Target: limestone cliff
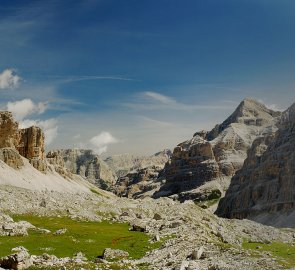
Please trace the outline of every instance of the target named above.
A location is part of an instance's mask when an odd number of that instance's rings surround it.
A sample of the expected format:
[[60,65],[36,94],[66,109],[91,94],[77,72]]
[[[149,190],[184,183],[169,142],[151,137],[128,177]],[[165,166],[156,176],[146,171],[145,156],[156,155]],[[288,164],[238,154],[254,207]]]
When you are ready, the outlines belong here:
[[41,171],[46,171],[46,163],[44,159],[44,133],[40,128],[36,127],[32,127],[25,129],[18,129],[18,122],[14,121],[13,117],[11,112],[0,112],[0,159],[13,168],[17,169],[23,166],[23,162],[21,156],[27,158],[33,166],[37,169]]
[[20,138],[20,140],[17,146],[18,151],[22,156],[27,158],[34,167],[40,171],[46,171],[47,165],[46,167],[45,156],[45,137],[43,131],[38,127],[33,126],[28,128],[19,130]]
[[247,155],[247,151],[250,147],[255,139],[263,134],[271,132],[276,129],[276,124],[281,113],[269,109],[262,104],[252,99],[245,99],[239,105],[232,115],[231,115],[221,124],[216,126],[209,132],[203,131],[195,133],[192,139],[179,144],[174,150],[171,159],[165,166],[163,176],[166,182],[161,188],[159,192],[155,193],[154,197],[167,196],[174,194],[182,194],[181,198],[197,199],[204,192],[199,192],[202,187],[206,186],[210,189],[220,189],[222,192],[227,189],[231,178],[237,170],[241,168]]
[[172,155],[171,150],[167,149],[165,149],[161,151],[154,154],[150,156],[139,156],[128,154],[114,155],[109,157],[105,159],[105,161],[111,169],[115,172],[118,177],[123,177],[130,172],[135,171],[149,167],[156,166],[163,167]]
[[[116,178],[115,174],[101,158],[90,150],[76,149],[67,149],[63,150],[57,150],[51,151],[47,154],[47,158],[50,163],[58,165],[60,171],[66,169],[71,173],[79,175],[88,181],[104,189],[108,189],[115,182]],[[63,171],[62,173],[64,174],[67,172]]]
[[131,198],[136,198],[151,197],[155,190],[158,190],[162,182],[158,178],[165,164],[170,158],[172,153],[169,149],[165,149],[159,152],[158,152],[153,155],[149,156],[135,156],[126,154],[124,155],[118,155],[107,158],[106,161],[110,166],[114,170],[118,176],[118,178],[115,184],[110,190],[119,196],[123,196]]
[[216,213],[220,216],[230,218],[248,218],[257,220],[264,223],[280,225],[283,221],[286,225],[289,220],[288,226],[295,226],[295,103],[282,115],[279,125],[279,130],[275,133],[257,138],[248,152],[248,155],[243,166],[232,179],[230,186],[225,196],[220,202]]
[[3,111],[4,112],[0,112],[0,129],[1,133],[0,140],[0,148],[10,147],[11,148],[15,148],[15,145],[17,145],[19,140],[18,125],[18,123],[13,120],[12,114],[11,112]]

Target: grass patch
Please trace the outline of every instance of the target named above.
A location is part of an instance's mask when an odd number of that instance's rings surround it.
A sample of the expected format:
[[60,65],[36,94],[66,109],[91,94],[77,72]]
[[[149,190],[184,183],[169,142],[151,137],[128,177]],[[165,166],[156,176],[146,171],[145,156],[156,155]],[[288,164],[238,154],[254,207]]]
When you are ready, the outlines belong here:
[[101,195],[96,189],[90,188],[90,191],[95,194],[101,196]]
[[284,266],[287,267],[294,267],[295,265],[295,246],[291,244],[276,242],[268,244],[256,243],[250,243],[245,241],[242,246],[245,249],[254,250],[259,252],[260,251],[266,251],[272,253],[273,256],[277,258],[279,263]]
[[[88,259],[92,260],[96,257],[102,255],[104,249],[108,247],[111,248],[124,250],[129,252],[131,258],[140,258],[144,256],[147,251],[157,248],[157,243],[153,244],[149,244],[149,236],[140,232],[129,231],[129,225],[125,223],[109,223],[105,221],[99,222],[76,221],[66,217],[41,217],[25,215],[13,217],[15,221],[25,220],[31,223],[37,227],[50,230],[52,233],[46,235],[34,230],[29,231],[29,236],[0,236],[0,256],[5,256],[11,253],[11,249],[17,246],[23,246],[29,250],[31,254],[40,255],[44,253],[53,254],[59,257],[71,257],[79,251],[83,252]],[[67,232],[62,235],[54,235],[53,233],[62,228],[66,228]]]
[[213,199],[204,201],[194,201],[196,205],[204,209],[206,209],[218,203],[219,202],[219,198],[215,198],[217,199]]

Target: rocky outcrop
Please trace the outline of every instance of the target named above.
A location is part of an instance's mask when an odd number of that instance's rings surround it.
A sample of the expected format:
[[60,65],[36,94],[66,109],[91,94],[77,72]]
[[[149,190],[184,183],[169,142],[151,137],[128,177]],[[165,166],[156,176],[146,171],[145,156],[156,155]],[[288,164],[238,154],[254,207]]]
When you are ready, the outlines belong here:
[[54,164],[58,171],[62,174],[67,174],[66,170],[67,171],[73,174],[79,175],[91,183],[96,185],[101,188],[107,189],[114,183],[116,179],[116,175],[100,157],[100,156],[94,154],[91,150],[75,149],[67,149],[65,150],[58,150],[50,151],[47,155],[47,160],[52,164]]
[[6,164],[15,169],[20,169],[24,164],[22,159],[20,155],[16,149],[12,148],[4,148],[0,149],[0,160],[4,161]]
[[62,155],[62,151],[58,150],[53,150],[55,151],[49,151],[46,156],[46,159],[50,165],[51,164],[54,167],[55,171],[65,178],[72,178],[72,174],[69,169],[68,170],[65,166],[65,163]]
[[139,198],[148,197],[152,196],[153,193],[160,188],[161,184],[161,180],[158,182],[158,178],[163,169],[164,166],[171,156],[171,150],[166,149],[151,156],[141,157],[135,157],[131,155],[120,155],[107,158],[106,160],[110,165],[116,172],[118,176],[118,179],[115,184],[111,189],[116,195],[121,196],[138,199]]
[[209,132],[203,131],[195,133],[192,139],[179,144],[174,150],[171,159],[165,166],[163,176],[166,182],[161,188],[159,192],[155,193],[154,197],[167,196],[182,193],[182,199],[186,193],[187,199],[196,199],[196,194],[200,194],[198,189],[208,183],[215,181],[215,185],[209,185],[211,189],[219,188],[222,192],[227,189],[231,178],[237,170],[241,168],[247,155],[247,151],[251,146],[253,141],[259,136],[266,133],[270,133],[276,129],[276,124],[281,112],[276,112],[267,108],[255,100],[245,99],[240,104],[231,116],[226,119],[222,124],[216,126]]
[[13,118],[12,113],[4,111],[5,112],[0,112],[0,154],[0,159],[13,168],[18,169],[23,166],[23,162],[21,156],[27,158],[34,167],[39,170],[44,172],[46,169],[46,163],[44,159],[44,133],[40,128],[36,127],[32,127],[24,129],[18,129],[18,122],[14,121]]
[[291,226],[295,226],[294,214],[295,208],[295,103],[282,115],[279,125],[279,130],[275,133],[265,136],[257,138],[248,152],[248,155],[243,166],[232,179],[230,186],[225,196],[220,202],[216,213],[220,216],[230,218],[251,218],[266,223],[273,224],[281,219],[286,220],[290,217]]
[[111,189],[115,194],[121,197],[135,198],[136,199],[151,195],[148,192],[152,191],[158,187],[157,180],[159,174],[162,170],[164,166],[151,166],[146,168],[140,169],[130,172],[124,176],[118,178],[115,185]]
[[21,129],[19,132],[20,136],[20,140],[17,146],[17,149],[20,154],[24,157],[28,159],[33,166],[40,171],[41,171],[45,172],[47,167],[46,165],[45,158],[45,137],[43,131],[38,127],[33,126],[25,129]]
[[17,145],[19,141],[18,124],[18,123],[13,120],[12,114],[11,112],[3,111],[4,112],[0,112],[0,129],[1,133],[0,140],[0,148],[7,148],[5,147],[13,148]]
[[136,171],[141,169],[150,167],[155,166],[164,167],[165,163],[168,161],[172,154],[170,149],[164,149],[164,150],[150,156],[135,156],[130,154],[114,155],[109,157],[105,159],[105,161],[111,169],[115,172],[118,177],[122,177],[129,173],[129,172]]

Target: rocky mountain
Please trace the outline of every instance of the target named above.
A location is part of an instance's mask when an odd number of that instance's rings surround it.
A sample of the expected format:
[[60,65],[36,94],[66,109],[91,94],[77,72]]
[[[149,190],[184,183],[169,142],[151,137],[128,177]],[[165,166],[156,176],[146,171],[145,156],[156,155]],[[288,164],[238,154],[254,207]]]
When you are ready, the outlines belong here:
[[154,197],[169,196],[175,194],[176,198],[183,200],[188,199],[205,199],[204,194],[210,195],[212,191],[220,190],[222,194],[228,187],[231,178],[237,170],[241,168],[247,155],[247,151],[251,146],[253,141],[258,137],[264,134],[270,133],[277,129],[276,124],[281,113],[269,109],[261,103],[251,99],[245,99],[239,105],[233,113],[222,123],[216,126],[210,131],[201,131],[194,134],[193,138],[178,145],[174,150],[171,159],[165,166],[163,174],[163,178],[166,182],[161,187],[159,191],[154,194]]
[[[91,188],[95,189],[95,187],[87,183],[80,177],[71,173],[60,164],[59,168],[55,165],[50,164],[45,157],[45,151],[44,147],[45,143],[45,139],[43,131],[39,128],[34,126],[24,129],[18,129],[18,122],[14,121],[12,114],[6,111],[4,111],[0,113],[0,186],[11,186],[23,188],[31,190],[49,190],[61,192],[85,193],[89,193]],[[101,191],[97,189],[99,193]]]
[[117,195],[121,197],[125,197],[132,198],[136,199],[144,197],[151,197],[155,190],[160,187],[161,181],[158,181],[158,177],[162,170],[163,170],[163,166],[151,166],[144,168],[140,168],[132,171],[123,176],[119,177],[115,184],[111,190]]
[[61,167],[67,168],[71,173],[79,175],[91,183],[103,189],[107,189],[114,184],[117,178],[115,174],[109,167],[102,159],[99,155],[94,154],[91,150],[75,149],[68,149],[64,150],[53,150],[47,153],[47,158],[51,164],[61,164]]
[[11,112],[3,111],[5,112],[0,112],[0,129],[1,133],[0,144],[1,152],[0,156],[3,161],[7,164],[15,168],[19,168],[23,166],[21,156],[27,158],[32,165],[37,169],[44,172],[47,170],[46,163],[44,157],[44,133],[40,128],[33,126],[29,128],[23,129],[18,129],[18,124],[13,118]]
[[122,177],[126,175],[127,173],[149,167],[156,166],[163,167],[172,155],[171,150],[167,149],[164,150],[159,152],[153,155],[149,156],[135,156],[130,154],[114,155],[109,157],[105,159],[105,161],[111,169],[115,172],[118,177]]
[[[219,218],[207,210],[197,206],[193,201],[188,200],[183,203],[167,198],[152,199],[148,197],[137,200],[119,197],[99,189],[78,175],[72,174],[66,166],[62,151],[53,151],[47,154],[47,160],[43,155],[44,136],[38,136],[33,127],[27,131],[19,131],[17,126],[10,113],[0,113],[0,262],[0,269],[122,269],[139,270],[145,269],[182,270],[211,270],[226,269],[230,270],[291,269],[294,265],[294,231],[290,229],[281,229],[267,226],[248,220],[227,219]],[[280,145],[282,149],[274,154],[274,173],[283,166],[281,173],[294,178],[294,160],[286,157],[284,151],[295,152],[287,142],[293,142],[294,124],[289,121],[294,113],[290,110],[279,123],[281,135],[279,141],[274,141],[273,149]],[[133,173],[129,172],[128,176],[131,181],[127,186],[131,189],[137,185],[149,181],[156,183],[166,171],[157,172],[163,167],[151,166],[139,167],[145,162],[138,162]],[[45,163],[46,169],[37,170],[30,159],[36,158]],[[151,158],[157,160],[165,158],[165,152]],[[288,194],[289,185],[283,185],[284,196]],[[119,238],[114,238],[114,232],[121,234]],[[277,251],[277,247],[283,250],[282,255]],[[207,153],[206,147],[202,148],[202,153]],[[73,159],[76,163],[78,159],[75,153]],[[291,206],[285,203],[283,209]],[[146,188],[153,185],[142,185]],[[71,161],[70,165],[78,164]]]
[[281,226],[288,226],[295,227],[295,103],[288,110],[283,113],[279,123],[279,130],[271,134],[257,138],[248,152],[248,156],[244,163],[243,167],[239,170],[233,178],[224,198],[220,202],[216,213],[220,216],[230,218],[250,218],[264,223]]
[[118,178],[115,184],[110,190],[119,196],[123,196],[131,198],[151,197],[155,190],[158,190],[161,184],[161,181],[158,181],[159,176],[163,169],[166,163],[170,158],[172,154],[170,150],[166,149],[151,156],[141,157],[135,157],[131,155],[123,155],[110,157],[106,160],[115,171],[117,172]]

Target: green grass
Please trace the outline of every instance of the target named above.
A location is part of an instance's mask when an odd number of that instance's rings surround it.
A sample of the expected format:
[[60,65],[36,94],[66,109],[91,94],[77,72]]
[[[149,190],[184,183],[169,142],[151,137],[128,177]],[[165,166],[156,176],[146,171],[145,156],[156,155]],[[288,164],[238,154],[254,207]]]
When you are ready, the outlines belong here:
[[214,199],[202,201],[195,201],[195,204],[200,207],[204,209],[206,209],[212,206],[213,205],[218,203],[220,199],[216,198],[218,199]]
[[101,192],[100,194],[96,189],[90,188],[90,191],[95,194],[101,196]]
[[[270,244],[254,243],[250,243],[245,241],[242,245],[244,249],[247,249],[254,250],[258,252],[262,251],[266,251],[271,252],[273,256],[277,258],[279,263],[284,266],[287,267],[294,267],[295,265],[295,246],[291,244],[275,242]],[[257,249],[258,245],[261,248]]]
[[[17,246],[23,246],[29,250],[31,254],[40,255],[44,253],[53,254],[59,257],[71,257],[79,251],[83,252],[88,259],[92,260],[96,257],[102,255],[104,249],[108,247],[128,251],[131,258],[142,258],[148,250],[160,247],[161,243],[149,244],[149,235],[139,232],[129,231],[129,225],[125,223],[109,223],[105,221],[100,222],[75,221],[65,217],[40,217],[27,215],[25,216],[14,216],[14,221],[25,220],[40,228],[48,229],[53,233],[47,234],[42,234],[34,230],[29,231],[29,236],[15,237],[17,236],[0,236],[0,256],[5,256],[11,253],[11,249]],[[63,235],[53,235],[55,231],[62,228],[66,228],[67,232]]]

